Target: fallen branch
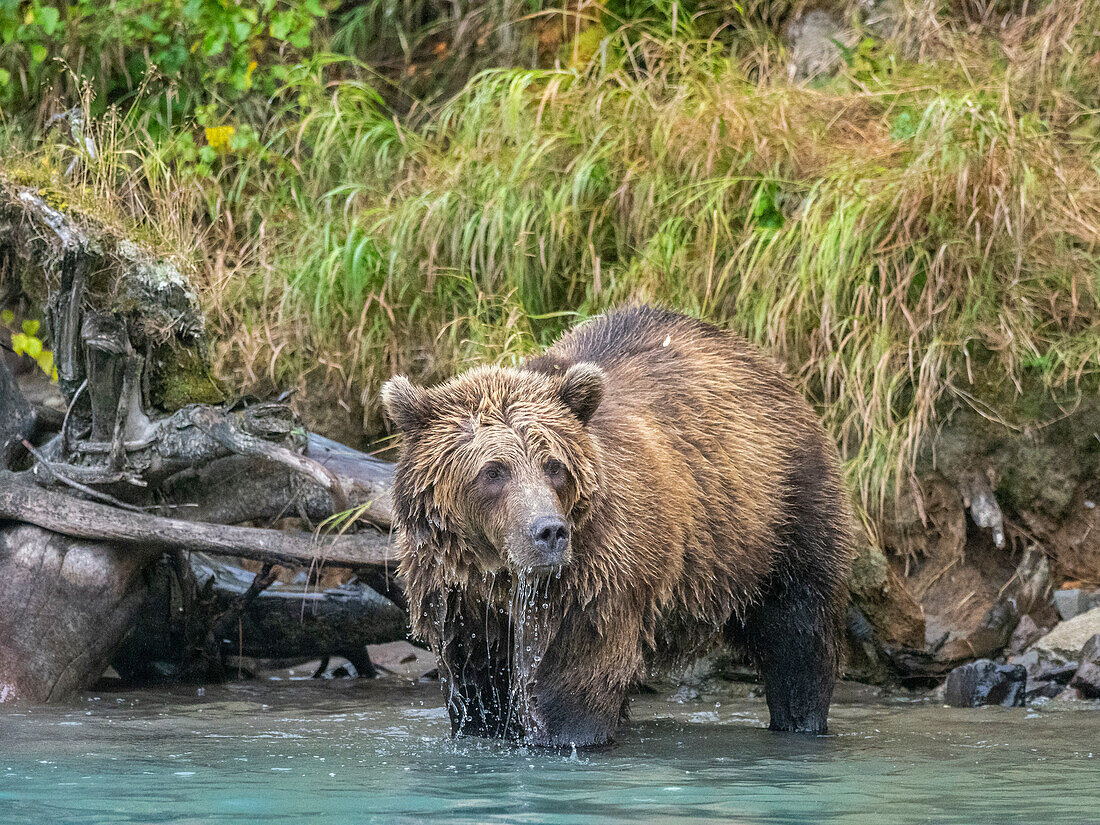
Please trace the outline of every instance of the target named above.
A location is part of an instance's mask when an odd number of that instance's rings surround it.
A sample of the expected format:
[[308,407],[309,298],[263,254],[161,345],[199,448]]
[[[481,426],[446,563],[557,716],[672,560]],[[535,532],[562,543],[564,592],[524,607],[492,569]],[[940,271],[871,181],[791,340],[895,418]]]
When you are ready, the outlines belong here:
[[[161,485],[161,492],[172,504],[189,505],[182,518],[228,525],[249,521],[269,522],[289,515],[300,514],[317,524],[339,512],[330,493],[311,479],[284,465],[249,456],[231,455],[189,468]],[[358,509],[361,517],[383,530],[389,529],[392,521],[392,486],[394,465],[308,432],[306,456],[336,476],[350,507]]]
[[0,518],[26,522],[60,534],[78,538],[104,541],[120,545],[203,551],[211,554],[242,557],[266,562],[306,566],[317,563],[353,568],[394,565],[398,558],[388,536],[373,534],[315,538],[256,528],[221,526],[126,512],[110,507],[42,489],[23,480],[18,474],[0,470]]
[[233,598],[228,606],[212,623],[205,641],[205,648],[210,659],[219,662],[221,658],[218,654],[220,640],[233,623],[239,622],[242,615],[260,593],[277,580],[278,568],[270,563],[265,563],[262,570],[255,575],[250,585],[245,592]]
[[197,427],[232,453],[262,458],[287,466],[296,472],[308,477],[327,491],[332,497],[337,512],[350,509],[351,505],[336,475],[321,464],[284,446],[272,443],[248,434],[235,425],[233,419],[218,411],[208,407],[195,407],[190,414],[191,420]]

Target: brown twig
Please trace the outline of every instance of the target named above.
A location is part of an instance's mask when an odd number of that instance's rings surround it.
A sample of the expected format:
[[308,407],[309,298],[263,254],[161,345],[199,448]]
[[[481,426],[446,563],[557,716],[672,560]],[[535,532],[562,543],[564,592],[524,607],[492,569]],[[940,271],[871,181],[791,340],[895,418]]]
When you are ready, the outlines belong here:
[[101,492],[73,480],[60,473],[49,460],[24,439],[22,444],[34,458],[38,461],[40,466],[55,480],[94,499],[118,508],[132,512],[139,513],[143,512],[140,507],[126,503],[106,493]]
[[226,609],[219,614],[211,624],[206,640],[206,648],[209,655],[221,662],[219,637],[224,635],[226,629],[230,622],[239,618],[253,601],[277,579],[279,569],[271,563],[266,563],[254,577],[248,588],[234,599]]

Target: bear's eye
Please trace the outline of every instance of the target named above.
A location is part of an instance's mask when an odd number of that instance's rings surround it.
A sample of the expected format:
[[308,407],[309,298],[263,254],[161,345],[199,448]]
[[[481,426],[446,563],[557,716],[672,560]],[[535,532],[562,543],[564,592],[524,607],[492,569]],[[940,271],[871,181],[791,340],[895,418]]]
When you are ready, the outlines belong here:
[[483,467],[480,472],[480,478],[484,481],[491,484],[498,484],[509,477],[507,467],[499,462],[490,462]]
[[563,463],[555,459],[551,459],[546,462],[544,470],[550,478],[560,478],[564,475],[565,467]]

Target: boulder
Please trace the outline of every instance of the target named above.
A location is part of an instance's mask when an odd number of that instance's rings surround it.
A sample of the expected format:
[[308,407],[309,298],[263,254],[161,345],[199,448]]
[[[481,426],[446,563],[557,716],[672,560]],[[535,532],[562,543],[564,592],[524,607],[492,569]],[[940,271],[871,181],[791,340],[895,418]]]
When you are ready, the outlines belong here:
[[1084,589],[1059,589],[1054,594],[1054,601],[1056,609],[1063,620],[1068,620],[1088,611],[1093,606],[1088,593]]
[[818,8],[800,15],[787,26],[785,41],[789,50],[788,74],[794,80],[802,80],[830,74],[839,66],[843,59],[842,47],[851,49],[858,39],[857,33],[833,12]]
[[948,676],[944,693],[944,702],[955,707],[977,707],[985,705],[1024,706],[1027,681],[1027,669],[1021,665],[999,665],[987,659],[981,659],[955,668]]
[[1042,652],[1059,656],[1068,661],[1079,660],[1082,650],[1090,639],[1100,632],[1100,607],[1096,607],[1067,621],[1060,623],[1050,632],[1035,642],[1032,648]]
[[1009,652],[1017,654],[1022,652],[1049,631],[1045,628],[1040,628],[1030,615],[1024,615],[1020,620],[1010,639],[1009,646]]
[[1066,688],[1055,681],[1041,681],[1033,680],[1029,678],[1027,683],[1026,694],[1026,701],[1031,702],[1040,699],[1050,699],[1059,696]]
[[1079,666],[1069,683],[1070,687],[1075,689],[1086,699],[1100,699],[1100,633],[1090,638],[1081,651],[1081,661]]
[[1008,665],[1023,667],[1026,672],[1026,699],[1030,701],[1041,698],[1054,698],[1062,693],[1077,669],[1077,662],[1067,660],[1062,656],[1033,648],[1023,653],[1009,657]]

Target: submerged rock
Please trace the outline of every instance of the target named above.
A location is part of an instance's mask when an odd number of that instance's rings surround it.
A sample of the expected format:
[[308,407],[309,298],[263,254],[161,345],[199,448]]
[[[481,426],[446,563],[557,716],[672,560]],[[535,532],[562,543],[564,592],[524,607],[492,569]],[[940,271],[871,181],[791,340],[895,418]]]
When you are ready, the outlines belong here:
[[987,659],[981,659],[955,668],[948,676],[944,693],[944,703],[956,707],[977,707],[985,705],[1024,706],[1028,670],[1022,665],[999,665]]

